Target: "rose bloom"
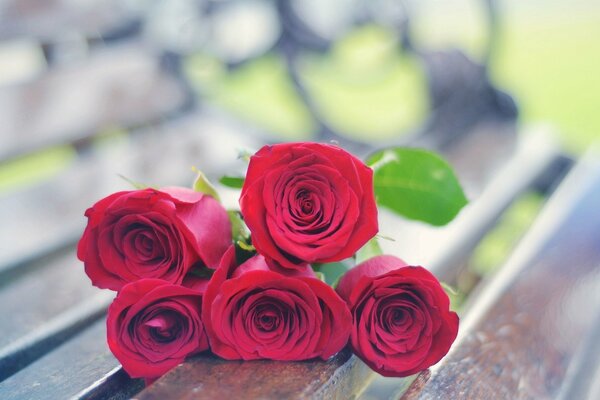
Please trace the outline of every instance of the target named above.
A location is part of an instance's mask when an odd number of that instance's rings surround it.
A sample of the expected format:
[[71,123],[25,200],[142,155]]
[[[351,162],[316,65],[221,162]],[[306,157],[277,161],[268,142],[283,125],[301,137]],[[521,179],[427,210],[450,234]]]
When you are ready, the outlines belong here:
[[169,370],[183,361],[188,355],[207,350],[209,346],[201,318],[202,293],[158,279],[143,279],[124,286],[108,309],[107,322],[107,340],[110,350],[121,363],[126,372],[132,377],[150,379],[159,377]]
[[347,306],[331,287],[316,278],[308,266],[294,276],[285,276],[270,269],[262,256],[255,256],[237,268],[233,246],[225,255],[219,267],[212,278],[203,300],[203,316],[212,351],[221,357],[229,360],[240,359],[304,360],[317,357],[327,359],[338,352],[347,344],[351,327],[351,316]]
[[374,195],[372,170],[356,157],[336,146],[314,143],[291,143],[264,147],[251,157],[240,199],[241,211],[245,221],[252,234],[252,242],[260,254],[264,255],[269,263],[292,269],[301,268],[304,263],[323,263],[337,261],[350,257],[378,232],[377,211]]
[[161,190],[151,189],[117,192],[99,201],[86,211],[88,223],[78,245],[77,255],[84,263],[86,273],[97,287],[118,290],[127,283],[143,278],[157,278],[180,284],[192,266],[217,267],[220,259],[231,242],[231,226],[225,209],[213,198],[184,188],[166,188]]
[[437,279],[424,268],[408,266],[401,260],[392,256],[377,256],[366,261],[347,272],[341,279],[336,289],[340,296],[346,300],[353,316],[353,327],[351,335],[351,344],[354,352],[374,370],[384,376],[402,377],[411,375],[421,371],[438,362],[449,350],[457,335],[459,320],[457,314],[451,311],[448,297]]

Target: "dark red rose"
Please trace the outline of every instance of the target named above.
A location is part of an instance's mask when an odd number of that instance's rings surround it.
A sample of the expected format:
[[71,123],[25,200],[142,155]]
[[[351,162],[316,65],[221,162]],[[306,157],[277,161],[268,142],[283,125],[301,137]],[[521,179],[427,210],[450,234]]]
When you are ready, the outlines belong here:
[[307,269],[298,272],[296,276],[285,276],[270,269],[262,257],[258,255],[236,268],[234,248],[228,250],[210,282],[203,301],[203,317],[213,352],[225,359],[244,359],[303,360],[317,357],[327,359],[338,352],[347,344],[351,327],[351,316],[347,306],[331,287],[319,280]]
[[350,270],[341,278],[336,290],[347,302],[353,315],[353,329],[351,335],[352,351],[374,370],[384,376],[404,377],[421,371],[438,362],[449,350],[457,335],[459,319],[456,313],[449,310],[449,299],[438,281],[432,274],[422,267],[407,266],[402,260],[392,256],[380,256],[370,259]]
[[208,342],[201,318],[202,293],[158,279],[142,279],[125,285],[109,307],[107,319],[107,341],[110,349],[130,376],[136,378],[157,378],[184,360],[186,356],[209,349]]
[[118,290],[127,283],[143,278],[157,278],[180,284],[192,266],[216,268],[222,256],[231,243],[231,226],[225,209],[211,197],[182,188],[166,188],[161,190],[150,189],[119,192],[102,199],[86,211],[88,223],[78,246],[77,256],[84,264],[86,272],[96,287]]
[[264,255],[270,264],[278,264],[285,268],[298,268],[306,263],[323,263],[337,261],[350,257],[378,232],[377,212],[373,188],[373,174],[371,169],[358,159],[342,149],[331,145],[312,143],[291,143],[264,147],[251,157],[240,199],[241,212],[252,235],[252,242],[260,254]]

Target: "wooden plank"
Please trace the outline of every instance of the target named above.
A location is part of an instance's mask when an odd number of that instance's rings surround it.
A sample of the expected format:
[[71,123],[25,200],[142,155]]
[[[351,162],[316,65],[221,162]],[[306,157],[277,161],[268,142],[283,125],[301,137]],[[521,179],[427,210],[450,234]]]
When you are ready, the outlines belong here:
[[197,356],[175,368],[137,396],[138,400],[179,399],[285,399],[326,398],[348,399],[357,396],[373,375],[368,367],[346,349],[327,361],[286,362],[258,361],[226,361],[210,356]]
[[496,398],[526,399],[535,398],[582,398],[598,389],[593,377],[598,375],[598,367],[588,369],[586,365],[596,365],[600,357],[597,347],[600,301],[600,224],[600,161],[597,155],[590,154],[574,168],[550,200],[530,230],[500,272],[481,288],[478,296],[474,296],[462,322],[458,338],[449,355],[431,371],[430,376],[418,379],[419,385],[413,386],[404,397],[408,399],[426,399],[443,397],[467,399]]
[[186,93],[180,83],[162,69],[158,56],[141,48],[125,45],[99,51],[84,61],[51,70],[38,79],[21,84],[5,87],[0,90],[0,132],[0,160],[58,144],[67,143],[86,138],[107,127],[122,126],[135,126],[157,121],[181,108],[186,103]]
[[[49,399],[78,398],[86,396],[90,398],[128,398],[140,390],[143,386],[142,380],[133,380],[126,377],[120,370],[118,362],[110,352],[106,344],[106,330],[105,321],[101,320],[96,323],[79,335],[23,370],[0,383],[0,397],[7,400],[11,399]],[[97,387],[98,383],[103,383],[104,387],[111,390],[101,392],[87,389]]]
[[136,181],[158,186],[182,184],[190,185],[194,177],[191,167],[196,166],[213,178],[223,171],[233,172],[245,165],[237,159],[239,148],[256,149],[259,145],[239,127],[219,117],[203,113],[193,113],[157,127],[144,129],[115,143],[103,145],[78,160],[64,172],[38,184],[0,198],[0,258],[0,278],[9,279],[8,275],[25,272],[33,260],[74,243],[82,232],[85,224],[84,211],[99,199],[115,191],[132,189],[130,185],[117,175],[121,174]]
[[0,287],[0,315],[4,316],[0,321],[0,381],[6,378],[69,338],[104,314],[106,308],[115,295],[109,291],[101,291],[92,287],[73,251],[61,255],[40,260],[30,274]]
[[0,2],[0,40],[22,37],[33,37],[46,42],[51,41],[67,34],[80,34],[86,37],[100,37],[104,34],[108,34],[133,21],[131,16],[118,1],[97,1],[75,2],[64,0],[9,0]]

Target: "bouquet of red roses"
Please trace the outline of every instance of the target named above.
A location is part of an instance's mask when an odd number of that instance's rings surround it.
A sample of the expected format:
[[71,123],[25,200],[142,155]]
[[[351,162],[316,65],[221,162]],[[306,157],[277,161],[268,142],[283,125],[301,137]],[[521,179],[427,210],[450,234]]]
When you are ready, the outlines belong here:
[[[466,201],[451,170],[439,157],[421,150],[397,149],[376,154],[367,164],[335,145],[311,143],[290,143],[263,147],[250,158],[245,178],[226,178],[221,182],[241,186],[240,210],[225,210],[213,186],[200,173],[193,189],[176,187],[140,189],[115,193],[101,200],[86,211],[88,223],[78,245],[78,258],[84,262],[85,270],[95,286],[118,292],[107,313],[107,339],[110,349],[130,376],[156,379],[189,356],[209,350],[223,359],[326,360],[350,343],[353,352],[378,373],[387,376],[408,376],[437,363],[448,351],[458,332],[458,316],[450,310],[449,298],[436,278],[421,266],[409,266],[394,256],[377,254],[378,203],[411,218],[441,225],[453,218]],[[463,197],[452,205],[435,203],[436,192],[457,192]],[[408,187],[397,171],[407,171],[413,181]],[[433,196],[416,198],[415,193],[429,189]],[[356,253],[364,254],[357,263]],[[347,271],[338,272],[340,263]]]

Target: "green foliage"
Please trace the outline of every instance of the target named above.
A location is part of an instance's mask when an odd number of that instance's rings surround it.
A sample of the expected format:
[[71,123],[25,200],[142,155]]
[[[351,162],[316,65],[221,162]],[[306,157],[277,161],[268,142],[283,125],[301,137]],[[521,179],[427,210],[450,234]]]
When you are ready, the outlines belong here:
[[198,173],[195,181],[193,185],[193,189],[194,191],[208,195],[220,202],[220,198],[216,190],[204,173],[197,169],[193,168],[194,171]]
[[0,193],[4,194],[24,186],[31,185],[44,180],[49,179],[67,169],[75,162],[77,155],[76,150],[69,146],[61,146],[48,149],[22,157],[0,163]]
[[133,180],[121,174],[117,174],[118,176],[129,184],[134,188],[138,190],[142,190],[148,188],[149,186],[139,182]]
[[285,64],[281,58],[275,55],[268,55],[252,61],[228,73],[223,63],[216,59],[202,54],[197,54],[186,58],[184,66],[185,72],[197,90],[199,95],[208,102],[226,109],[242,118],[279,136],[279,140],[310,140],[315,130],[315,125],[308,110],[295,90],[286,70]]
[[232,227],[232,237],[234,241],[241,241],[246,242],[250,236],[250,232],[245,224],[239,211],[235,210],[227,210],[228,214]]
[[581,152],[598,139],[600,128],[600,114],[597,109],[600,102],[600,16],[600,2],[589,1],[572,4],[557,0],[547,0],[539,4],[523,1],[511,0],[509,6],[503,8],[505,21],[511,21],[500,32],[497,49],[490,70],[491,77],[496,84],[513,95],[518,100],[520,120],[525,123],[550,123],[556,126],[568,151]]
[[344,136],[355,140],[372,142],[396,137],[413,129],[423,122],[428,111],[429,103],[426,78],[424,70],[415,57],[402,53],[395,33],[380,26],[368,25],[352,31],[333,46],[332,51],[323,56],[304,57],[300,70],[304,82],[321,116],[327,124]]
[[377,153],[368,160],[368,164],[374,168],[374,187],[378,204],[386,207],[407,218],[422,221],[437,226],[442,226],[450,222],[468,202],[455,174],[449,164],[435,153],[420,149],[402,148],[398,147],[384,150]]
[[450,301],[450,309],[456,311],[460,311],[463,305],[466,298],[465,294],[456,288],[444,282],[440,282],[442,287],[448,296]]
[[242,241],[237,241],[235,244],[235,251],[236,261],[237,265],[240,265],[257,254],[253,246],[249,245]]
[[355,254],[356,264],[359,264],[373,257],[383,254],[383,252],[378,242],[377,237],[375,237],[370,240]]
[[219,180],[219,182],[223,185],[231,188],[238,189],[242,188],[244,183],[245,179],[244,177],[222,176]]
[[351,268],[347,263],[343,262],[333,262],[335,263],[317,264],[312,264],[313,269],[319,277],[322,274],[326,283],[333,287],[335,287],[337,283],[343,274]]

